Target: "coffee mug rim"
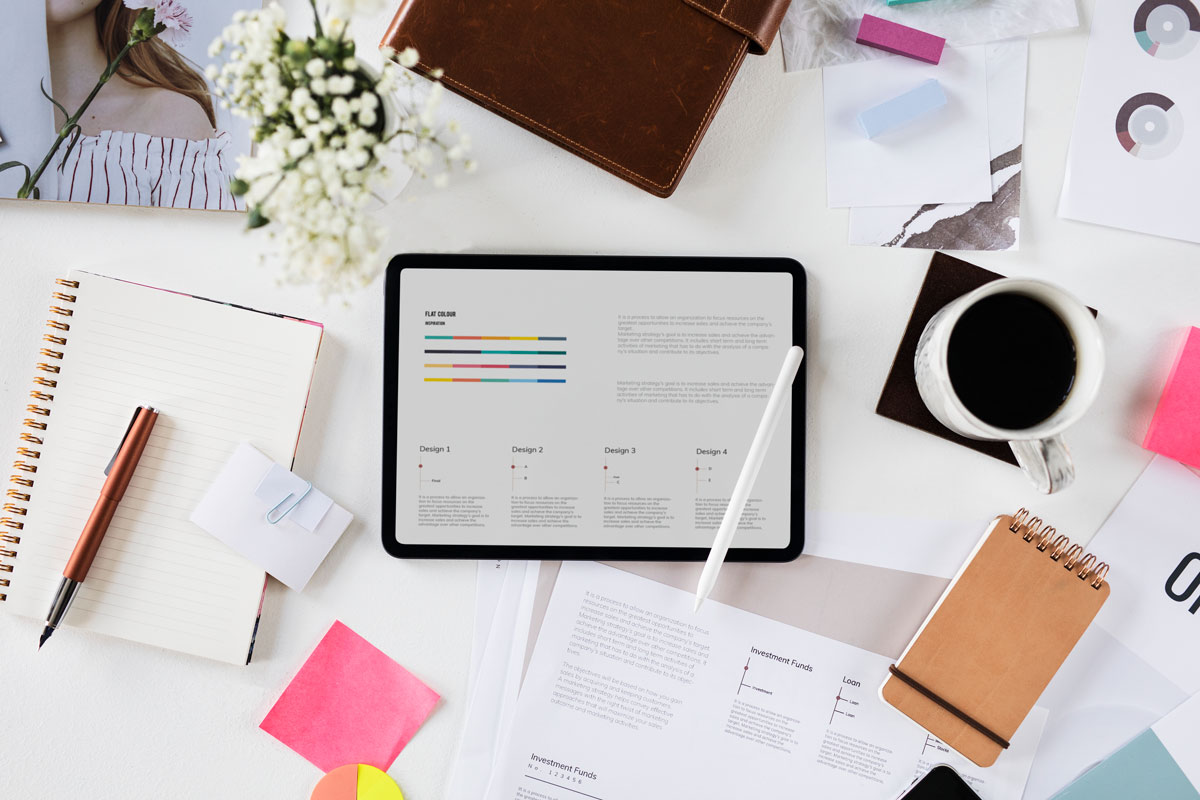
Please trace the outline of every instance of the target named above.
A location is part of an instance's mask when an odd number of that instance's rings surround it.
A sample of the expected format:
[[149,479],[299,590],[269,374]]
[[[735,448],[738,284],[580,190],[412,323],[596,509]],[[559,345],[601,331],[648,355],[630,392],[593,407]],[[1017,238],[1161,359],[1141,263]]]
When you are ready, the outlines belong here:
[[[1080,419],[1094,402],[1098,394],[1104,370],[1104,349],[1098,324],[1088,308],[1075,296],[1058,285],[1032,278],[1001,278],[983,285],[956,299],[942,309],[948,315],[940,321],[943,331],[944,343],[936,349],[939,371],[946,378],[947,390],[944,397],[964,419],[971,424],[977,434],[991,439],[1013,441],[1046,439],[1060,434]],[[1073,320],[1063,319],[1074,341],[1077,361],[1076,374],[1068,399],[1045,420],[1032,427],[1019,429],[1002,428],[983,421],[966,407],[950,382],[948,359],[950,338],[958,321],[968,308],[984,297],[1007,292],[1022,294],[1021,289],[1039,290],[1081,310],[1082,315],[1072,315],[1083,324],[1077,327]],[[1080,386],[1082,371],[1079,358],[1084,345],[1076,339],[1074,331],[1079,327],[1085,328],[1092,342],[1088,343],[1089,359],[1095,359],[1095,367],[1088,369],[1090,380],[1087,386]],[[1051,310],[1063,318],[1060,308],[1051,305]],[[1062,413],[1070,405],[1077,407],[1070,414]],[[1020,383],[1021,376],[1013,376],[1014,383]],[[1041,301],[1043,296],[1027,294]]]

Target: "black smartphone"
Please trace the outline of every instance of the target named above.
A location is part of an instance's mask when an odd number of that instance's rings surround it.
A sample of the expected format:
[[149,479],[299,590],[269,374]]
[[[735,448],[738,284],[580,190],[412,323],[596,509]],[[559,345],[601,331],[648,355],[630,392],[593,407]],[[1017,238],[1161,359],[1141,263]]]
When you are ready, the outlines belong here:
[[939,765],[934,767],[900,796],[899,800],[981,800],[961,776],[949,765]]

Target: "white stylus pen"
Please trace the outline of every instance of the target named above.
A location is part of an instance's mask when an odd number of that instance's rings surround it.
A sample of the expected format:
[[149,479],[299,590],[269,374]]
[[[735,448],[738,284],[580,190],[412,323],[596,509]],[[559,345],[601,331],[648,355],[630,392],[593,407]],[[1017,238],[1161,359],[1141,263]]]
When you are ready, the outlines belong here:
[[803,349],[798,346],[792,346],[787,353],[734,488],[729,503],[697,585],[695,607],[697,611],[713,589],[750,493],[765,458],[766,452],[786,406],[786,401],[804,354]]

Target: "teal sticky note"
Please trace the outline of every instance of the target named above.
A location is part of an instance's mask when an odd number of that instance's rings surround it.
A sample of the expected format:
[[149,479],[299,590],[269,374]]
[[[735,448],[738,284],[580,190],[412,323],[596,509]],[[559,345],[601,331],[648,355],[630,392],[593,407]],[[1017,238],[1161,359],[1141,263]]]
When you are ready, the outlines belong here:
[[913,89],[898,96],[860,112],[857,118],[860,126],[868,138],[872,139],[899,126],[906,124],[947,104],[947,98],[937,79],[928,79]]
[[1097,766],[1087,772],[1054,797],[1054,800],[1197,800],[1200,795],[1153,730],[1147,730]]

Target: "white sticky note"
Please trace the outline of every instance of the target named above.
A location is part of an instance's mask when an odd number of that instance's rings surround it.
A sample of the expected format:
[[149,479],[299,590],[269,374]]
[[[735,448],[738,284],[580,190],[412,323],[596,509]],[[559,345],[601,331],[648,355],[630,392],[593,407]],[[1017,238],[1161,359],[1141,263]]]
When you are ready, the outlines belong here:
[[278,464],[273,464],[255,490],[255,496],[267,503],[270,520],[284,518],[290,520],[309,532],[313,533],[333,504],[332,499],[315,488],[308,482]]
[[308,482],[276,464],[248,443],[238,446],[190,517],[191,521],[291,588],[301,591],[352,520],[352,515],[314,487],[275,525],[267,521],[266,513],[283,501],[279,513],[295,502],[295,497],[305,492]]

